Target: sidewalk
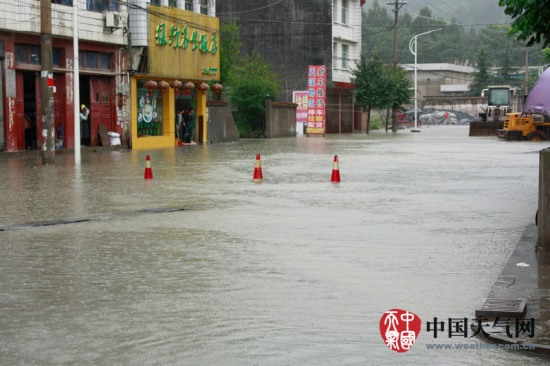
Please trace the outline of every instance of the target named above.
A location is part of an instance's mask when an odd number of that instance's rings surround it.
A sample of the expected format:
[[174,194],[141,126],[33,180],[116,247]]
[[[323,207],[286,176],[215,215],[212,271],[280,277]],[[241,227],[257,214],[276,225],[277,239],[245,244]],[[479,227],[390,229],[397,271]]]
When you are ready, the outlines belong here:
[[[534,223],[527,227],[509,260],[487,297],[491,299],[502,299],[511,300],[526,299],[526,312],[523,318],[527,324],[530,319],[534,319],[534,333],[530,338],[526,332],[518,337],[511,337],[507,335],[505,327],[493,328],[490,332],[486,326],[482,327],[490,334],[483,336],[486,340],[498,343],[519,344],[534,346],[534,351],[541,354],[550,355],[550,257],[549,253],[544,258],[536,253],[537,228]],[[515,332],[515,322],[511,322],[509,331]],[[493,323],[489,321],[483,323]]]

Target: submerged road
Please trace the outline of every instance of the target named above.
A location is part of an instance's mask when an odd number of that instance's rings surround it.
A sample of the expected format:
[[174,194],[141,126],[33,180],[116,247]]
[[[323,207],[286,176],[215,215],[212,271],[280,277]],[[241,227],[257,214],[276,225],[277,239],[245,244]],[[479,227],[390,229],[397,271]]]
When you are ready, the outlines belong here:
[[[538,152],[548,143],[504,142],[492,137],[468,138],[468,126],[423,127],[421,133],[400,132],[265,140],[242,140],[236,143],[150,151],[83,151],[81,167],[75,167],[71,151],[57,153],[55,166],[42,166],[39,152],[0,155],[0,277],[0,361],[10,365],[50,364],[199,365],[352,365],[389,364],[494,365],[538,362],[527,352],[475,348],[481,339],[430,332],[425,325],[435,319],[471,318],[502,270],[526,226],[533,222],[537,204]],[[411,349],[401,355],[387,348],[380,334],[380,318],[392,307],[410,311],[422,319],[421,331]],[[256,153],[261,155],[263,184],[252,183]],[[334,154],[339,156],[341,184],[330,184]],[[153,180],[143,180],[146,154],[151,156]],[[455,349],[432,349],[434,344],[444,344]],[[456,345],[475,346],[457,351]]]

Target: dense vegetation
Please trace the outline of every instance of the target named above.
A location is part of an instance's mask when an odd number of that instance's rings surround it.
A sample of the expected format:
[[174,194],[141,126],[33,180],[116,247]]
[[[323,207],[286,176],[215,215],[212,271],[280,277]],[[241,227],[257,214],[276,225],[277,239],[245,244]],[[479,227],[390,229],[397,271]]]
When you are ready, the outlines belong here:
[[[481,60],[494,76],[492,82],[504,83],[521,86],[524,80],[513,74],[518,69],[524,70],[525,65],[525,42],[518,41],[509,34],[511,19],[503,24],[484,25],[455,21],[447,21],[440,18],[434,18],[431,9],[427,7],[422,7],[416,16],[411,16],[403,7],[399,13],[398,63],[414,63],[414,57],[409,50],[409,41],[416,35],[437,28],[442,30],[418,38],[418,63],[453,63],[467,65],[476,67]],[[378,0],[374,0],[371,6],[363,13],[362,44],[363,52],[369,54],[377,54],[384,63],[391,64],[393,60],[394,15],[389,6],[379,4]],[[529,64],[535,66],[542,65],[549,62],[539,44],[529,47]],[[451,2],[445,3],[441,2],[438,7],[451,7]],[[473,13],[476,8],[470,8]],[[501,15],[505,10],[501,8]]]

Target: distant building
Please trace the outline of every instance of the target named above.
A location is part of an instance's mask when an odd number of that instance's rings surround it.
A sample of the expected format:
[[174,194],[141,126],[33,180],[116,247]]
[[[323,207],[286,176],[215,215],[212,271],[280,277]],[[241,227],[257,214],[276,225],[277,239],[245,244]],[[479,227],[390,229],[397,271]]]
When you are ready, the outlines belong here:
[[[420,103],[428,96],[462,96],[467,94],[470,90],[470,86],[473,82],[476,69],[472,67],[445,63],[432,63],[430,64],[417,64],[417,98]],[[414,86],[414,74],[415,64],[402,64],[399,66],[406,71],[408,77]]]
[[361,110],[354,105],[352,95],[353,86],[351,80],[353,70],[360,58],[361,48],[361,7],[365,0],[285,0],[281,2],[262,0],[227,0],[216,2],[216,12],[222,23],[235,20],[240,28],[243,54],[256,50],[271,66],[273,71],[279,74],[283,88],[282,101],[292,101],[292,91],[307,90],[308,65],[327,65],[327,110],[326,133],[350,132],[361,129]]

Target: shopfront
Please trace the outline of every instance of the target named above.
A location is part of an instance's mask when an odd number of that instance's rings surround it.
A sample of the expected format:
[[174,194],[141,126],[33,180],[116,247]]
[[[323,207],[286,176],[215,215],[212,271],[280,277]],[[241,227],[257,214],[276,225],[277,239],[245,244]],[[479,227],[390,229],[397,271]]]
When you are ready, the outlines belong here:
[[174,8],[158,7],[150,5],[148,20],[148,49],[149,71],[148,75],[135,75],[132,79],[132,148],[137,149],[145,149],[173,147],[178,145],[178,133],[176,127],[176,115],[179,110],[188,112],[191,108],[196,125],[193,135],[193,141],[200,143],[208,141],[206,97],[209,87],[208,82],[219,80],[219,19],[192,12]]
[[[5,84],[3,124],[6,152],[40,149],[44,143],[42,136],[42,104],[40,71],[41,67],[40,37],[28,35],[0,34],[0,39],[4,44],[7,64],[2,75]],[[95,43],[82,42],[80,52],[81,65],[80,80],[80,100],[90,108],[90,138],[87,144],[93,146],[101,145],[98,139],[99,126],[103,125],[110,131],[117,131],[115,103],[115,70],[118,60],[118,48],[113,46]],[[73,54],[72,41],[54,37],[52,51],[54,104],[53,117],[56,139],[56,148],[74,148],[74,87],[72,65]]]

